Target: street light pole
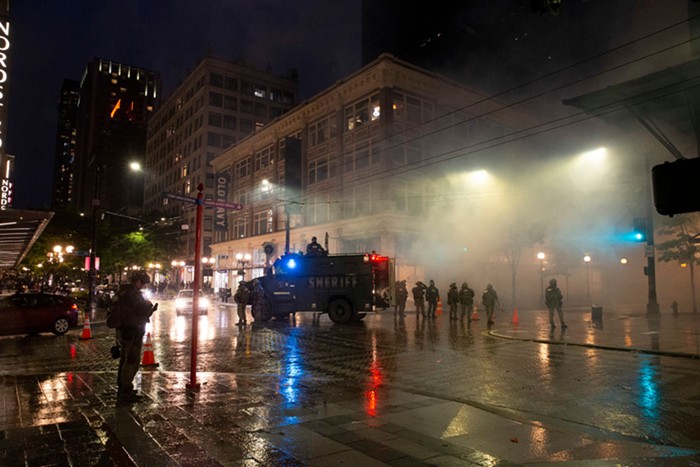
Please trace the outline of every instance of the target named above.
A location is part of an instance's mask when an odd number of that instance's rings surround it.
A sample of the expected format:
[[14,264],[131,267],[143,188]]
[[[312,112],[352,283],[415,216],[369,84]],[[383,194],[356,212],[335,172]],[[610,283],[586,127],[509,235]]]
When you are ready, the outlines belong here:
[[587,299],[588,303],[592,303],[591,295],[590,274],[590,263],[591,259],[590,255],[585,255],[584,258],[583,257],[586,266],[587,284]]
[[98,222],[97,218],[99,214],[100,200],[99,190],[100,188],[100,165],[98,164],[95,170],[94,177],[94,190],[92,204],[91,234],[90,243],[90,260],[88,278],[88,308],[91,315],[94,315],[96,308],[96,288],[97,270],[96,266],[97,232]]
[[540,262],[540,276],[541,288],[540,303],[544,303],[544,268],[543,263],[545,258],[545,254],[542,252],[540,252],[536,255]]

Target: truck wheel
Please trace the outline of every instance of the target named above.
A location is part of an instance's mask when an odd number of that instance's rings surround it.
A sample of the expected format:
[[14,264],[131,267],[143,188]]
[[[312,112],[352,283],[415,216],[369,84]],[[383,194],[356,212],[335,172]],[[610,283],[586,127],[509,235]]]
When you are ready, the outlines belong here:
[[255,321],[262,322],[267,322],[272,318],[272,314],[270,309],[270,305],[266,298],[260,301],[253,304],[251,308],[251,313]]
[[352,308],[350,304],[347,300],[341,299],[336,299],[331,302],[328,306],[328,314],[330,318],[334,323],[339,324],[346,324],[351,321],[354,317],[354,313]]

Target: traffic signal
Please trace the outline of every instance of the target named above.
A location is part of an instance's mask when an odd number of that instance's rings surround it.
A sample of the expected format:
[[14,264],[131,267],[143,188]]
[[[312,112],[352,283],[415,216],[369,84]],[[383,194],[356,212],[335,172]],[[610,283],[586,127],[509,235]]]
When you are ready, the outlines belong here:
[[646,218],[642,217],[638,217],[633,219],[633,225],[632,240],[636,242],[645,242],[647,238],[647,227]]
[[652,178],[654,201],[656,209],[660,214],[672,216],[675,214],[700,211],[700,199],[697,195],[697,181],[700,176],[700,158],[696,157],[689,159],[682,159],[657,165],[652,168]]

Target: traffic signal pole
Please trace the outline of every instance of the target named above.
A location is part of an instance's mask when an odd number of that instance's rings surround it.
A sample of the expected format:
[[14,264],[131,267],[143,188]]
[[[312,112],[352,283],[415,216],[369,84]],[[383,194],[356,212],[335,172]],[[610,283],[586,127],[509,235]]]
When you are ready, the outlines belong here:
[[197,187],[198,193],[196,201],[196,219],[195,242],[194,271],[192,322],[191,349],[191,361],[190,382],[185,385],[188,390],[199,391],[200,385],[197,381],[197,376],[196,372],[197,362],[198,328],[199,314],[199,301],[201,274],[201,257],[203,205],[204,205],[203,192],[204,186],[201,182]]
[[650,315],[660,313],[657,297],[655,265],[654,231],[653,214],[653,203],[651,185],[651,175],[649,157],[647,156],[645,161],[646,195],[646,215],[647,219],[646,226],[646,248],[645,255],[647,258],[647,263],[646,272],[648,280],[648,293],[647,314]]

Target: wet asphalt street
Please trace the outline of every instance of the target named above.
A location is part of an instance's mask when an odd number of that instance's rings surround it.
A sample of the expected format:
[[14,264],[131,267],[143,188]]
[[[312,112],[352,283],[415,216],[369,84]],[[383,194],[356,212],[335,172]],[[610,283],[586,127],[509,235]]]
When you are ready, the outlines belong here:
[[450,321],[446,312],[433,321],[418,318],[410,311],[402,320],[391,312],[367,316],[364,322],[349,326],[335,326],[327,317],[301,313],[288,321],[236,326],[235,308],[218,304],[200,319],[196,378],[201,390],[189,393],[191,317],[177,317],[170,302],[164,301],[149,327],[157,367],[144,368],[136,379],[146,401],[131,405],[117,405],[114,384],[117,362],[109,357],[114,338],[99,314],[92,319],[90,339],[80,341],[81,328],[62,336],[0,337],[0,466],[73,465],[203,466],[236,465],[398,465],[544,465],[561,461],[574,465],[700,465],[700,319],[695,315],[662,313],[658,319],[649,319],[642,310],[605,310],[602,323],[592,323],[590,310],[565,310],[569,329],[550,332],[546,310],[521,310],[515,326],[512,312],[499,313],[491,330],[483,319],[471,323]]

